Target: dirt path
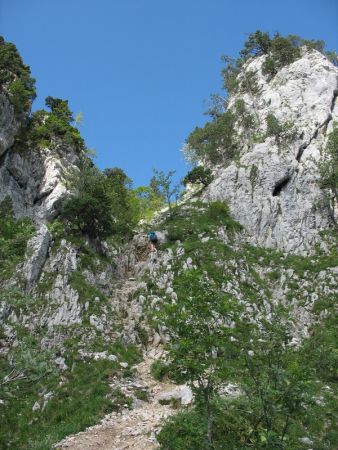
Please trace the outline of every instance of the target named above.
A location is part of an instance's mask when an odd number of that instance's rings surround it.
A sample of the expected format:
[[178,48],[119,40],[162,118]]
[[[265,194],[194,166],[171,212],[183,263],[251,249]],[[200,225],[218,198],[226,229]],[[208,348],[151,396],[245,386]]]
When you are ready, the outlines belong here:
[[176,385],[160,382],[153,379],[150,374],[150,366],[154,359],[147,353],[143,361],[137,367],[137,385],[148,389],[149,395],[149,402],[140,402],[140,406],[132,410],[125,410],[121,413],[113,413],[108,415],[102,420],[100,424],[90,427],[85,431],[73,436],[67,438],[60,442],[55,448],[59,450],[121,450],[128,449],[147,450],[159,448],[155,436],[160,427],[163,419],[176,412],[169,405],[161,405],[158,400],[160,396],[167,392],[178,389]]

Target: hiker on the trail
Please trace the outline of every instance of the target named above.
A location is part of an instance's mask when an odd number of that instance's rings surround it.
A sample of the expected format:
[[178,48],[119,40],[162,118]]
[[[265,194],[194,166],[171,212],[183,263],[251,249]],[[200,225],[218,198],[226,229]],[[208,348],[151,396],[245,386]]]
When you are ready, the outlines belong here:
[[152,231],[148,233],[148,235],[150,246],[150,252],[155,252],[157,251],[157,247],[158,239],[155,231]]

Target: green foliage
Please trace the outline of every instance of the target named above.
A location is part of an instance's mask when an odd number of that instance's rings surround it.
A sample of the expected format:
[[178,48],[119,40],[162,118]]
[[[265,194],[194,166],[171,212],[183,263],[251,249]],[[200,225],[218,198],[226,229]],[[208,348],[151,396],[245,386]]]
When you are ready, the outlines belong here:
[[338,124],[335,123],[332,131],[329,135],[326,150],[328,157],[328,159],[321,164],[321,182],[320,186],[329,193],[327,201],[331,214],[333,221],[335,217],[335,206],[338,202]]
[[48,96],[45,100],[45,102],[46,106],[50,108],[51,112],[62,121],[69,124],[70,123],[74,121],[72,113],[69,109],[67,100],[63,100],[58,98],[54,98],[50,96]]
[[[72,371],[68,371],[64,376],[65,383],[58,384],[55,372],[48,374],[38,382],[34,383],[16,382],[5,395],[6,409],[2,408],[0,415],[2,424],[0,434],[0,446],[5,449],[15,448],[19,450],[44,450],[51,448],[53,444],[67,435],[75,433],[95,423],[105,414],[114,409],[114,397],[112,402],[110,395],[109,379],[116,371],[116,364],[109,361],[74,362]],[[53,390],[53,396],[43,411],[32,412],[32,407],[35,402],[41,400],[39,393],[48,391]],[[33,420],[35,426],[31,426]]]
[[[223,86],[228,96],[236,94],[248,94],[252,99],[255,117],[246,111],[244,101],[238,98],[232,112],[227,109],[229,98],[214,94],[211,99],[211,106],[206,113],[211,116],[212,121],[206,123],[204,127],[197,127],[190,133],[183,148],[183,152],[187,160],[195,164],[199,162],[210,164],[226,163],[234,158],[238,151],[238,137],[235,128],[235,122],[239,121],[246,133],[253,131],[258,124],[258,116],[255,106],[255,98],[260,91],[256,72],[251,70],[241,70],[248,59],[266,55],[262,67],[263,74],[272,77],[283,67],[288,65],[301,57],[301,46],[320,51],[325,54],[323,41],[316,41],[306,40],[294,35],[283,37],[277,32],[272,38],[268,33],[257,30],[256,32],[250,34],[244,45],[244,49],[240,53],[241,58],[237,59],[226,56],[221,57],[225,65],[222,70]],[[269,122],[269,130],[277,139],[284,138],[284,134],[289,141],[294,138],[294,132],[290,124],[285,124],[284,128],[276,127],[276,123]],[[262,136],[255,135],[254,142],[261,142]],[[331,59],[337,63],[337,56],[331,53]]]
[[271,39],[268,33],[257,30],[256,32],[250,34],[247,40],[244,45],[244,49],[240,53],[243,58],[260,56],[269,53],[271,46]]
[[[210,217],[217,218],[223,204],[216,204],[208,214],[209,230],[203,220],[207,213],[206,205],[196,203],[192,211],[185,209],[184,213],[190,222],[195,222],[194,210],[202,219],[189,226],[179,214],[171,222],[183,242],[184,255],[172,269],[175,273],[173,288],[178,297],[173,301],[169,294],[160,312],[155,312],[155,316],[171,335],[171,340],[167,345],[169,361],[155,366],[152,374],[158,378],[166,375],[180,383],[188,381],[195,393],[195,406],[169,419],[162,429],[158,438],[162,449],[193,449],[197,448],[237,450],[241,448],[299,450],[307,448],[302,439],[306,437],[313,442],[312,448],[327,450],[336,447],[338,436],[334,425],[337,419],[337,318],[334,295],[326,295],[316,301],[318,318],[326,314],[328,322],[319,322],[311,331],[311,339],[305,340],[303,349],[295,346],[292,339],[295,327],[289,311],[273,305],[268,287],[273,286],[289,268],[296,286],[289,288],[297,299],[304,297],[304,287],[321,271],[336,266],[337,248],[329,254],[318,253],[309,258],[248,246],[232,249],[213,238],[213,227]],[[218,387],[235,381],[242,393],[237,397],[223,398],[218,395]],[[236,286],[237,274],[239,283],[234,297],[223,288],[229,281]],[[193,270],[182,270],[182,264],[190,256]],[[224,328],[228,319],[232,323],[228,337]],[[208,232],[209,241],[200,240],[204,231]],[[263,280],[258,272],[267,270]],[[235,263],[231,274],[231,263],[234,259]],[[239,310],[249,303],[253,306]],[[241,299],[239,308],[237,299]],[[328,293],[331,285],[327,284]]]
[[235,117],[229,110],[226,113],[212,121],[207,123],[203,128],[197,127],[195,129],[188,137],[186,143],[195,155],[196,159],[206,163],[213,163],[211,164],[223,163],[231,160],[235,155],[237,151],[237,135],[235,129]]
[[15,113],[19,115],[28,112],[36,95],[34,84],[35,84],[35,80],[31,76],[29,66],[24,64],[14,44],[5,42],[4,38],[0,36],[0,86],[2,86],[7,94],[10,101],[14,107]]
[[338,67],[338,56],[337,52],[333,51],[329,51],[325,53],[329,61],[337,67]]
[[281,145],[283,143],[287,143],[295,139],[296,135],[296,130],[292,123],[289,122],[281,123],[273,114],[269,113],[266,118],[266,123],[267,127],[265,137],[274,137],[277,145]]
[[[196,407],[169,420],[162,429],[158,439],[163,449],[180,448],[193,449],[197,439],[201,442],[198,448],[234,450],[240,448],[268,449],[275,448],[292,450],[304,448],[300,439],[307,435],[318,449],[334,448],[338,437],[334,427],[337,410],[335,403],[337,391],[333,386],[327,388],[318,379],[318,368],[323,371],[330,369],[325,375],[324,382],[337,381],[337,360],[336,356],[337,342],[336,319],[329,328],[329,333],[320,326],[319,337],[306,343],[303,349],[296,348],[291,342],[292,323],[287,311],[273,310],[256,325],[252,323],[252,312],[246,324],[242,313],[236,317],[233,304],[228,305],[232,315],[224,314],[227,319],[235,321],[228,334],[223,335],[222,324],[219,328],[219,334],[208,341],[212,329],[211,322],[217,320],[220,306],[220,298],[209,299],[209,294],[197,283],[197,292],[177,300],[178,304],[166,309],[170,325],[174,324],[176,337],[169,345],[169,352],[172,362],[181,373],[181,380],[188,381],[195,378],[195,384],[191,383],[196,395]],[[235,379],[243,394],[229,399],[221,399],[217,394],[217,383],[226,383]],[[324,345],[329,344],[330,351],[322,366],[320,354]],[[325,398],[325,406],[319,407],[316,398]],[[210,386],[207,395],[199,390]],[[188,295],[192,293],[193,288],[187,286]],[[213,352],[213,357],[208,361],[207,354]],[[198,295],[204,298],[202,305]],[[202,317],[198,317],[198,308]]]
[[219,117],[227,111],[228,103],[228,99],[218,94],[211,94],[209,103],[209,107],[205,114],[210,116],[213,119],[217,119],[215,118]]
[[169,375],[170,371],[170,366],[165,362],[161,360],[155,360],[152,364],[150,370],[150,372],[153,378],[157,380],[162,381]]
[[74,121],[72,113],[69,109],[67,100],[50,97],[45,98],[46,104],[52,111],[49,113],[43,110],[39,110],[33,113],[28,125],[27,134],[27,139],[31,145],[40,147],[54,145],[54,146],[61,142],[73,146],[76,151],[80,154],[85,151],[85,145],[78,129],[70,124]]
[[211,170],[202,166],[198,166],[194,168],[184,177],[183,182],[183,184],[186,185],[189,183],[195,184],[198,183],[202,184],[205,187],[210,184],[213,179],[213,178]]
[[[13,327],[20,344],[11,348],[9,353],[0,359],[0,367],[1,399],[4,403],[0,407],[0,449],[35,450],[47,450],[64,437],[82,430],[97,423],[104,415],[114,410],[119,410],[122,405],[131,405],[131,399],[125,396],[118,390],[113,391],[109,385],[114,377],[121,375],[121,369],[116,361],[87,359],[84,361],[79,358],[79,341],[75,336],[77,330],[86,333],[82,323],[78,329],[67,330],[70,336],[64,343],[67,369],[60,372],[57,368],[54,361],[59,354],[57,348],[49,352],[41,350],[41,338],[45,336],[45,329],[40,336],[35,330],[34,336],[26,328]],[[140,350],[135,346],[116,342],[112,344],[106,342],[104,338],[96,336],[96,340],[89,340],[90,332],[85,338],[86,349],[96,352],[104,351],[117,356],[120,361],[126,361],[131,365],[141,361]],[[44,407],[46,393],[52,393],[51,397]],[[41,408],[32,412],[32,407],[37,402]],[[4,384],[5,375],[9,375],[13,378]]]
[[135,217],[135,223],[142,219],[149,220],[154,216],[154,213],[164,207],[164,200],[160,193],[156,191],[150,186],[141,186],[131,191],[130,196],[131,194],[131,207],[133,211],[133,217]]
[[93,166],[88,163],[78,178],[77,191],[78,193],[64,202],[60,217],[67,223],[69,227],[74,228],[94,239],[103,239],[114,234],[121,234],[125,235],[130,232],[130,228],[133,222],[131,206],[129,202],[129,195],[128,186],[129,180],[122,170],[117,168],[104,171],[103,173]]
[[194,207],[189,210],[184,209],[176,211],[175,217],[163,224],[163,227],[167,228],[168,232],[167,238],[170,244],[179,240],[185,242],[185,243],[199,241],[198,235],[204,232],[210,232],[220,227],[226,227],[229,232],[230,233],[241,230],[241,226],[231,218],[227,205],[219,201],[218,201],[207,204],[200,203],[202,204],[195,203]]
[[256,123],[255,122],[254,116],[248,112],[246,108],[245,103],[242,99],[238,99],[235,103],[234,107],[235,109],[235,113],[238,120],[246,133],[254,129]]
[[31,220],[26,218],[24,219],[15,220],[13,216],[12,202],[8,196],[0,204],[0,279],[4,280],[10,277],[18,264],[24,259],[28,240],[33,235],[34,227]]
[[235,59],[228,56],[222,56],[222,60],[225,65],[221,72],[223,79],[223,87],[229,95],[236,93],[239,86],[238,80],[237,78],[240,72],[242,64],[242,60],[240,59],[235,60]]
[[160,445],[160,450],[209,450],[212,448],[207,439],[207,430],[205,416],[201,411],[195,409],[187,412],[182,412],[168,419],[164,426],[161,430],[157,438]]
[[176,201],[180,191],[180,184],[173,185],[173,176],[176,172],[172,170],[167,173],[153,169],[154,175],[151,181],[151,186],[154,192],[159,194],[159,196],[163,198],[168,205],[170,214],[172,214],[172,200],[174,197]]
[[324,49],[326,44],[321,40],[307,40],[295,35],[288,35],[283,37],[277,32],[272,39],[268,33],[257,30],[256,32],[250,34],[244,45],[244,49],[240,52],[241,56],[245,59],[249,57],[255,57],[263,55],[268,55],[263,65],[263,73],[274,76],[279,69],[291,63],[300,57],[300,48],[304,46],[309,50],[316,50],[324,54],[326,54]]
[[266,75],[274,76],[281,68],[290,64],[299,58],[301,55],[299,47],[295,46],[292,41],[287,38],[281,36],[277,33],[271,41],[270,51],[267,57],[262,66],[262,73]]

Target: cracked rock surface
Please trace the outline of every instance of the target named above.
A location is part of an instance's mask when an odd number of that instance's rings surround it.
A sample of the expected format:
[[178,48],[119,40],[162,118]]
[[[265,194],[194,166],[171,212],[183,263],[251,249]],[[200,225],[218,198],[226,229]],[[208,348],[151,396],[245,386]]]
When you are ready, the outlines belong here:
[[282,123],[290,122],[296,130],[296,138],[291,142],[285,142],[278,146],[271,136],[258,144],[247,138],[242,138],[240,161],[231,163],[227,168],[221,167],[216,171],[214,180],[207,189],[204,195],[204,200],[224,200],[228,202],[233,216],[250,232],[252,244],[275,247],[288,252],[307,253],[318,239],[319,231],[331,227],[329,213],[322,208],[322,192],[319,186],[320,171],[319,165],[327,139],[327,134],[332,130],[333,122],[338,119],[337,95],[338,91],[338,69],[331,64],[324,55],[316,51],[308,51],[298,60],[279,71],[275,77],[269,80],[262,74],[261,69],[265,56],[250,60],[244,68],[244,73],[255,72],[259,93],[253,97],[247,93],[232,97],[229,104],[230,110],[240,97],[244,100],[247,110],[255,116],[258,122],[258,135],[265,136],[267,114],[273,114]]

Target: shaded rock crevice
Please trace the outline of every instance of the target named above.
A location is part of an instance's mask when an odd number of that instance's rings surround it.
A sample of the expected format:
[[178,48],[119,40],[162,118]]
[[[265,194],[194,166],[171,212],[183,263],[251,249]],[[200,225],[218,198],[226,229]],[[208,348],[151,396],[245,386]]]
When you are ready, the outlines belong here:
[[284,177],[276,184],[272,194],[273,197],[279,196],[281,194],[282,190],[284,190],[289,183],[291,179],[291,174],[290,176],[289,174]]

